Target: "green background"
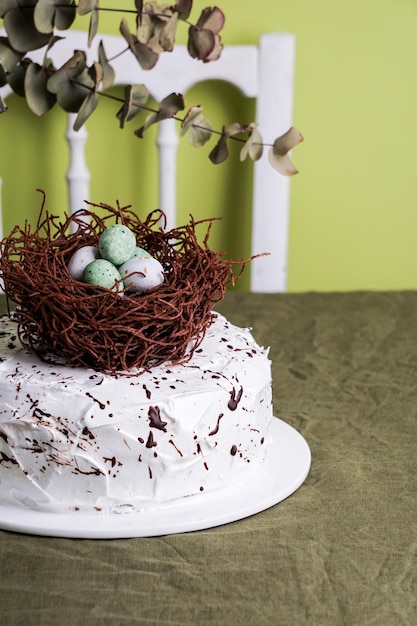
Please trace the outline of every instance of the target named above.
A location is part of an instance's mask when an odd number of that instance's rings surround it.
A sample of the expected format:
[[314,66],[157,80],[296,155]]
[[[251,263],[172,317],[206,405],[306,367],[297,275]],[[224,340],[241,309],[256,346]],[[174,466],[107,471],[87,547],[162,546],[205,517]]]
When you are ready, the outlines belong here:
[[[417,285],[417,227],[415,162],[417,94],[415,75],[417,56],[417,5],[415,0],[327,0],[257,3],[240,0],[224,0],[218,3],[227,15],[222,40],[226,44],[256,43],[263,32],[282,31],[295,33],[297,42],[293,124],[303,133],[306,141],[293,150],[293,160],[301,173],[292,179],[288,274],[288,291],[341,291],[371,289],[415,289]],[[27,217],[34,222],[41,200],[36,188],[47,191],[47,207],[52,213],[66,210],[65,172],[68,166],[67,148],[62,139],[66,129],[66,118],[57,108],[39,121],[28,111],[22,100],[14,97],[8,100],[9,111],[0,117],[0,170],[3,180],[4,233]],[[214,166],[207,159],[209,148],[192,149],[184,139],[180,146],[179,218],[182,223],[191,212],[196,217],[224,216],[222,223],[216,226],[211,246],[224,249],[233,257],[246,257],[249,253],[251,166],[232,157],[224,165]],[[103,101],[89,123],[88,163],[92,176],[91,201],[130,204],[142,214],[156,208],[156,156],[152,144],[152,131],[142,141],[132,136],[136,120],[122,132],[114,116],[119,105]],[[236,121],[247,122],[254,118],[254,104],[243,99],[232,87],[216,83],[200,86],[186,95],[187,105],[203,103],[206,115],[216,127]],[[117,32],[121,15],[107,13],[100,16],[100,29],[105,32]],[[192,17],[195,22],[206,2],[195,1]],[[101,1],[101,7],[122,6],[121,2]],[[87,28],[88,18],[78,18],[78,26]],[[185,41],[186,29],[180,27],[178,41]]]

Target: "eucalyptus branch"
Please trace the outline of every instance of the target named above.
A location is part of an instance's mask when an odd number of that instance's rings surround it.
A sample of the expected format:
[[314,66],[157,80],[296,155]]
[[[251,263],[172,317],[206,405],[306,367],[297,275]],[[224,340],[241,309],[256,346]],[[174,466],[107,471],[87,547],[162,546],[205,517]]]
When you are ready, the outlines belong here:
[[[187,134],[190,143],[197,148],[204,145],[215,135],[218,141],[208,156],[213,163],[221,163],[228,158],[228,141],[233,140],[241,143],[240,159],[259,160],[265,147],[270,147],[270,162],[279,172],[289,175],[297,172],[288,157],[288,152],[303,139],[296,129],[291,129],[272,143],[265,143],[255,123],[244,125],[233,123],[217,131],[205,117],[202,106],[190,106],[183,117],[178,114],[186,108],[183,95],[173,93],[167,96],[155,107],[148,105],[149,93],[145,85],[126,85],[124,99],[109,93],[114,81],[113,60],[130,51],[144,70],[152,70],[162,52],[173,51],[178,23],[182,21],[188,26],[187,50],[192,58],[208,63],[218,60],[223,48],[220,35],[225,20],[223,12],[217,7],[203,9],[195,24],[189,18],[194,0],[178,0],[172,5],[135,0],[136,9],[100,7],[97,0],[79,0],[77,4],[68,1],[38,0],[32,4],[27,4],[27,0],[0,0],[0,16],[3,20],[8,36],[0,41],[0,87],[7,84],[17,93],[24,96],[30,109],[39,117],[47,113],[56,103],[67,112],[77,113],[73,129],[79,130],[96,109],[100,96],[119,102],[121,106],[116,115],[121,129],[142,111],[148,114],[142,125],[133,134],[141,139],[149,127],[171,117],[181,125],[181,135]],[[103,12],[136,14],[136,32],[132,33],[126,21],[121,20],[120,33],[128,46],[111,58],[107,57],[101,41],[98,50],[98,60],[87,68],[86,53],[80,49],[57,70],[48,58],[48,50],[62,38],[54,34],[55,30],[64,31],[70,28],[77,13],[82,16],[90,14],[90,20],[87,45],[90,46],[98,31],[98,13]],[[42,66],[31,60],[26,53],[44,47],[46,51]],[[0,113],[8,110],[0,98]],[[21,19],[21,9],[25,9],[25,20]]]
[[[137,14],[137,9],[125,9],[109,7],[103,7],[96,5],[92,10],[100,12],[128,13]],[[51,4],[56,8],[61,8],[68,9],[69,5],[64,3],[55,2]],[[81,6],[79,4],[70,5],[74,8],[77,9]],[[22,8],[32,8],[28,6]]]

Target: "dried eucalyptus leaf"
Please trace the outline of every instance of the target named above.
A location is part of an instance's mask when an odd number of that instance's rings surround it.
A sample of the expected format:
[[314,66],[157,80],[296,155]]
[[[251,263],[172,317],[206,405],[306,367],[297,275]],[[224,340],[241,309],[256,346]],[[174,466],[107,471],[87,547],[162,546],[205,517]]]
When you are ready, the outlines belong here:
[[147,117],[143,126],[136,130],[134,134],[139,137],[142,138],[145,131],[152,125],[165,119],[169,119],[175,116],[179,111],[184,109],[185,105],[183,95],[172,93],[161,101],[159,104],[159,110],[151,114]]
[[123,19],[120,25],[120,32],[128,44],[131,51],[134,55],[143,69],[148,70],[154,67],[159,57],[159,55],[152,50],[145,44],[139,42],[138,38],[130,32],[127,22]]
[[54,22],[56,9],[53,3],[49,0],[38,0],[38,1],[34,9],[34,23],[36,28],[39,32],[48,34],[53,32],[54,26]]
[[22,11],[20,8],[7,11],[4,17],[4,27],[7,32],[9,41],[12,48],[18,52],[26,52],[40,48],[48,44],[50,35],[45,33],[40,33],[36,28],[34,22],[34,7],[29,7]]
[[97,107],[99,99],[99,95],[95,92],[91,92],[85,99],[82,103],[80,107],[76,118],[73,127],[74,130],[77,131],[82,127],[85,122],[91,115]]
[[238,135],[243,133],[247,131],[247,127],[242,125],[238,123],[232,123],[232,124],[228,126],[224,129],[224,133],[226,137],[230,137]]
[[139,25],[142,19],[143,5],[143,0],[135,0],[135,6],[137,13],[137,18]]
[[227,138],[223,133],[221,137],[215,146],[210,153],[209,156],[210,161],[214,164],[219,164],[225,161],[229,157],[229,152],[227,142]]
[[93,80],[94,86],[94,91],[97,92],[103,77],[103,70],[101,65],[96,60],[88,70],[88,74],[91,78]]
[[268,155],[269,161],[273,168],[281,174],[287,176],[291,176],[297,174],[298,170],[294,167],[288,154],[281,155],[275,154],[273,148],[270,148]]
[[181,124],[180,136],[184,136],[190,129],[194,123],[198,124],[201,119],[203,119],[202,110],[203,112],[203,107],[200,105],[192,105],[188,110]]
[[193,25],[191,25],[188,32],[188,41],[187,46],[188,52],[192,58],[203,60],[210,56],[214,49],[216,43],[214,34],[209,30],[200,30]]
[[182,20],[187,20],[191,12],[193,3],[193,0],[177,0],[175,7],[179,14],[179,18]]
[[4,102],[0,94],[0,114],[5,113],[8,109],[7,105]]
[[133,50],[132,50],[139,63],[144,70],[149,70],[153,68],[158,60],[159,55],[147,46],[137,41]]
[[53,2],[50,0],[38,0],[38,1],[34,9],[34,24],[38,31],[42,33],[52,33],[55,26],[60,30],[65,30],[69,28],[73,22],[76,16],[76,8],[73,0],[61,0],[58,2]]
[[46,50],[44,58],[44,64],[43,62],[44,68],[48,62],[49,63],[47,56],[48,51],[55,45],[55,43],[64,39],[63,37],[57,35],[53,35],[50,39],[48,44]]
[[7,76],[7,81],[9,85],[12,89],[14,93],[20,96],[25,97],[24,81],[25,83],[25,76],[28,64],[24,63],[21,63],[14,68]]
[[8,84],[6,72],[4,70],[0,62],[0,87],[2,87]]
[[292,127],[283,135],[276,139],[272,147],[269,152],[269,160],[273,168],[277,170],[280,173],[287,176],[291,176],[299,172],[292,163],[288,153],[291,149],[304,140],[300,132],[296,129]]
[[139,42],[145,45],[155,53],[159,54],[164,51],[168,51],[172,50],[178,18],[178,14],[168,5],[159,5],[154,2],[148,2],[145,6],[145,11],[142,16],[142,20],[138,25],[136,35]]
[[223,27],[225,22],[225,17],[222,11],[217,7],[212,8],[208,7],[202,10],[202,12],[196,25],[200,29],[207,29],[213,32],[213,34],[218,34]]
[[166,23],[161,30],[159,34],[159,43],[162,49],[169,52],[174,49],[175,39],[178,22],[178,14],[174,13],[169,19]]
[[113,85],[115,74],[114,70],[108,61],[107,56],[105,52],[103,41],[100,41],[99,47],[98,49],[99,59],[103,72],[103,89],[109,89]]
[[[55,20],[55,27],[59,30],[67,30],[73,23],[76,17],[77,6],[74,0],[65,0],[64,2],[60,1],[56,9]],[[69,6],[62,6],[63,4]]]
[[142,16],[141,22],[137,24],[137,28],[136,35],[137,39],[142,43],[147,44],[150,42],[154,35],[155,29],[155,23],[158,19],[151,14],[145,13]]
[[177,113],[185,108],[184,98],[182,94],[178,94],[172,93],[163,99],[159,104],[158,121],[174,117]]
[[204,63],[215,61],[220,57],[224,47],[218,35],[214,35],[215,40],[215,44],[210,54],[205,58],[203,60]]
[[67,112],[71,112],[75,113],[78,112],[84,101],[86,97],[86,92],[91,90],[79,85],[71,83],[66,83],[62,88],[57,94],[57,99],[60,106]]
[[202,115],[200,120],[193,125],[190,130],[188,136],[189,143],[194,147],[201,147],[211,138],[212,132],[212,126],[210,122],[205,118]]
[[17,8],[19,6],[17,0],[0,0],[0,18],[4,18],[5,14],[10,10]]
[[50,78],[48,82],[49,84],[48,88],[55,93],[57,93],[57,91],[63,83],[75,78],[86,70],[86,57],[85,52],[77,49],[72,57],[61,66]]
[[51,76],[48,81],[47,87],[51,92],[56,94],[59,105],[67,112],[78,112],[83,102],[89,93],[95,90],[95,82],[86,67],[86,60],[85,53],[81,51],[76,51],[73,57]]
[[98,3],[97,0],[79,0],[78,2],[77,11],[79,15],[85,15],[89,13],[96,7]]
[[197,23],[195,26],[190,26],[188,36],[188,50],[191,57],[199,59],[206,63],[212,61],[216,60],[220,57],[223,47],[219,34],[224,25],[225,17],[223,13],[218,7],[210,8],[209,7],[203,10]]
[[[91,47],[92,42],[97,33],[98,29],[99,19],[99,11],[97,10],[93,10],[91,14],[89,25],[88,38],[88,47]],[[98,4],[98,0],[96,4],[97,6]]]
[[135,38],[130,31],[129,27],[125,19],[122,19],[122,20],[120,24],[119,30],[121,34],[125,39],[129,46],[131,48],[134,43]]
[[300,132],[296,128],[291,127],[287,132],[275,140],[272,148],[274,155],[279,156],[283,156],[287,154],[289,150],[290,150],[304,140]]
[[47,88],[47,83],[49,78],[49,74],[46,68],[35,63],[31,63],[28,67],[26,72],[24,85],[26,101],[29,107],[34,114],[40,117],[46,113],[53,107],[56,102],[56,95],[50,92]]
[[150,126],[158,121],[157,113],[153,113],[146,117],[145,124],[138,129],[134,131],[134,135],[140,138],[143,138],[144,133]]
[[255,161],[260,159],[263,153],[263,141],[262,137],[255,124],[252,123],[248,126],[249,136],[247,140],[242,148],[240,152],[240,161],[244,161],[248,155],[251,160]]
[[5,14],[9,11],[13,9],[25,9],[28,7],[34,7],[37,1],[38,0],[0,0],[0,18],[3,18]]
[[11,72],[18,64],[23,57],[23,53],[19,53],[12,49],[8,40],[6,37],[0,37],[0,64],[6,72]]
[[138,114],[149,99],[149,92],[145,85],[127,85],[125,88],[125,100],[123,105],[116,116],[120,123],[120,128],[123,128],[125,123],[131,120]]

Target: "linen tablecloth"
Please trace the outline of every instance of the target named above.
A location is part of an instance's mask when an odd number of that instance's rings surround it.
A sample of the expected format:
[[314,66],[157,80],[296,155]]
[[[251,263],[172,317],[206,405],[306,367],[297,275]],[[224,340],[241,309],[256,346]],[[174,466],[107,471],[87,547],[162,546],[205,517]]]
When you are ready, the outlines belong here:
[[132,625],[251,625],[316,626],[359,625],[391,626],[417,624],[416,582],[417,523],[416,506],[417,443],[417,292],[370,293],[330,294],[229,294],[218,308],[239,326],[251,326],[259,344],[272,346],[275,415],[296,428],[306,439],[312,451],[312,468],[304,484],[293,495],[276,506],[247,519],[216,528],[181,535],[117,540],[82,540],[40,537],[1,531],[0,618],[1,626]]

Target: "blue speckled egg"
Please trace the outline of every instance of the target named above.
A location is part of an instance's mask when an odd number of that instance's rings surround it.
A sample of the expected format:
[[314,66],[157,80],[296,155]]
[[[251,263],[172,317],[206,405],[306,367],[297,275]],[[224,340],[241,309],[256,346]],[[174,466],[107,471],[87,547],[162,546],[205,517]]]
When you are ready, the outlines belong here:
[[130,259],[134,255],[136,247],[136,239],[134,234],[128,227],[121,224],[115,224],[105,229],[101,235],[99,241],[99,249],[102,258],[112,263],[113,265],[118,266]]
[[78,249],[72,256],[68,264],[68,269],[72,278],[78,281],[83,281],[83,274],[84,270],[88,264],[100,257],[100,253],[98,248],[93,246],[84,246]]
[[120,273],[114,265],[105,259],[97,259],[88,264],[83,273],[83,279],[85,283],[106,288],[115,291],[123,291],[124,288]]
[[140,258],[136,257],[129,260],[118,268],[124,282],[125,288],[131,291],[145,291],[164,283],[164,272],[161,263],[156,259],[152,257],[146,257]]
[[136,246],[134,253],[131,258],[151,258],[151,254],[146,250],[138,246]]

